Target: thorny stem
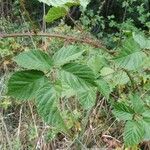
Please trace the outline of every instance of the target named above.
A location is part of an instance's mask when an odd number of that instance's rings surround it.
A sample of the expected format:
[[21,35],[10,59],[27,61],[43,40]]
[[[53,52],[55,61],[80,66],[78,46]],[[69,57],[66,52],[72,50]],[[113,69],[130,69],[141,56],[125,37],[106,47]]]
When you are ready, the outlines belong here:
[[58,38],[63,39],[68,41],[73,42],[85,43],[97,48],[101,48],[108,52],[108,53],[113,54],[114,52],[109,50],[103,46],[100,42],[101,41],[97,41],[90,38],[78,38],[73,36],[67,35],[56,34],[44,33],[40,32],[38,33],[21,33],[5,34],[0,34],[0,38],[4,38],[15,37],[21,37],[30,36],[28,37],[33,36],[42,36],[54,38]]

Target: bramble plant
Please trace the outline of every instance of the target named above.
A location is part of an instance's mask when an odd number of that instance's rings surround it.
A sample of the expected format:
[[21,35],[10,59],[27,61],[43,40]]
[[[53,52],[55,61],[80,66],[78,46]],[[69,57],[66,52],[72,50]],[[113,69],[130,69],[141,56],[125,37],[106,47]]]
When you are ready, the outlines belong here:
[[[36,106],[39,113],[45,122],[55,127],[59,131],[69,134],[69,130],[61,112],[60,103],[59,99],[66,97],[76,96],[83,109],[88,110],[92,108],[95,105],[97,92],[99,92],[109,100],[111,92],[112,92],[120,85],[127,85],[131,80],[131,89],[136,88],[137,83],[132,80],[130,74],[141,69],[143,64],[147,69],[147,64],[143,63],[144,60],[149,59],[144,51],[149,48],[149,39],[144,40],[145,44],[140,41],[145,38],[143,36],[134,34],[131,38],[127,39],[123,42],[122,46],[115,55],[110,56],[107,52],[98,52],[94,49],[87,51],[78,45],[69,45],[63,47],[52,56],[50,56],[46,53],[39,50],[31,50],[23,52],[14,58],[14,60],[20,67],[25,69],[15,72],[10,78],[8,84],[8,95],[24,101],[35,99]],[[131,101],[131,106],[119,102],[114,104],[114,112],[115,116],[122,120],[128,120],[125,127],[124,138],[126,146],[132,146],[137,144],[144,138],[149,139],[150,137],[148,130],[149,116],[150,110],[138,96],[133,94]]]

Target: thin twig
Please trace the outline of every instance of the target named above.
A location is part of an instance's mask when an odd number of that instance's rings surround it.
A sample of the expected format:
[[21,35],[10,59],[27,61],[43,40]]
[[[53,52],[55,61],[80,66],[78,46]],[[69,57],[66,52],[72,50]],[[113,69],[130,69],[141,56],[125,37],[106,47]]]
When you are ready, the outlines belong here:
[[20,133],[21,124],[22,118],[22,107],[24,106],[21,106],[19,116],[19,122],[17,135],[17,139],[19,139]]
[[7,141],[10,149],[10,150],[14,149],[12,147],[11,141],[9,137],[9,133],[8,132],[7,127],[3,118],[4,117],[0,115],[0,119],[4,128],[6,136]]
[[109,138],[116,141],[117,143],[121,144],[121,141],[120,141],[114,137],[110,136],[112,135],[107,135],[105,134],[101,136],[103,137],[101,138]]
[[79,31],[83,32],[83,30],[75,21],[71,16],[69,13],[67,15],[71,20],[75,26],[76,26]]
[[36,121],[34,116],[33,109],[29,101],[28,103],[30,110],[32,118],[34,125],[36,136],[37,138],[38,136],[38,130],[36,125]]

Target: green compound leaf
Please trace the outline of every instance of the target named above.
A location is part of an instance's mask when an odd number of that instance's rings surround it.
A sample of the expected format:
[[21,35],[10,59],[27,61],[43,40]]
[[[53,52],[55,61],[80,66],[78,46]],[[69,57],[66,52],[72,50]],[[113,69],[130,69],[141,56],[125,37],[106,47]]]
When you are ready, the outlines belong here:
[[95,76],[93,72],[88,66],[80,64],[74,63],[69,63],[67,64],[63,66],[62,65],[61,77],[64,81],[65,82],[72,88],[75,90],[79,90],[81,88],[85,89],[89,89],[89,87],[94,86],[95,86]]
[[84,11],[85,9],[89,3],[91,1],[89,0],[37,0],[40,2],[46,3],[47,5],[51,5],[55,7],[59,7],[58,6],[60,7],[66,5],[70,3],[70,4],[74,4],[75,5],[79,4],[83,7]]
[[98,88],[99,92],[108,99],[109,99],[109,96],[111,92],[111,90],[108,83],[104,80],[102,79],[100,79],[96,81]]
[[[143,125],[145,130],[144,139],[145,141],[149,141],[150,139],[150,122],[145,121],[144,119],[143,121]],[[149,119],[150,121],[150,118]]]
[[119,52],[118,56],[115,59],[116,64],[117,62],[118,67],[119,67],[130,70],[134,70],[138,68],[142,63],[144,59],[146,56],[144,52],[142,52],[140,46],[131,38],[129,39],[128,39],[124,42],[122,47]]
[[67,3],[74,3],[77,1],[73,0],[38,0],[38,1],[48,4],[46,5],[51,5],[55,7],[61,6]]
[[55,53],[53,57],[54,63],[56,66],[60,66],[65,64],[71,61],[72,60],[74,60],[80,57],[84,51],[79,48],[78,47],[73,45],[70,45],[66,47],[62,47],[59,51]]
[[83,8],[85,10],[90,1],[91,0],[80,0],[80,4]]
[[144,127],[142,124],[135,121],[128,121],[125,126],[123,137],[125,142],[126,147],[131,147],[139,144],[143,138],[145,132]]
[[135,114],[134,110],[133,110],[128,106],[124,103],[122,102],[118,103],[120,102],[116,103],[115,102],[114,107],[113,114],[118,118],[121,120],[126,120],[124,121],[128,120],[132,120],[133,118],[134,112]]
[[66,132],[67,130],[67,129],[64,122],[59,110],[58,107],[59,92],[57,92],[54,86],[55,85],[53,85],[48,82],[38,91],[36,98],[36,102],[38,111],[41,116],[45,122],[62,131]]
[[112,77],[113,81],[113,83],[116,85],[123,85],[127,84],[130,80],[127,74],[125,74],[127,73],[121,70],[120,71],[116,71],[113,75],[113,79]]
[[142,34],[137,34],[133,33],[133,37],[135,41],[139,44],[142,49],[150,49],[150,39],[145,38]]
[[130,99],[132,104],[132,106],[135,112],[140,114],[144,112],[145,110],[144,103],[138,94],[133,94],[135,95],[130,95]]
[[150,109],[149,108],[145,108],[145,110],[142,114],[143,118],[143,124],[145,131],[144,139],[145,141],[149,141],[150,139]]
[[31,69],[39,70],[44,71],[49,71],[51,69],[52,65],[52,61],[50,57],[45,53],[41,51],[37,50],[31,50],[29,51],[23,52],[14,58],[15,62],[20,66],[24,68]]
[[68,11],[63,7],[54,7],[50,8],[46,16],[44,17],[47,23],[48,22],[50,23],[62,17],[66,16]]
[[104,66],[107,66],[107,61],[105,57],[106,56],[104,56],[100,54],[98,54],[96,53],[95,55],[91,57],[91,55],[89,58],[87,63],[89,67],[93,70],[96,75],[99,76],[99,74],[101,70]]
[[96,90],[93,88],[92,88],[88,90],[81,89],[77,92],[77,96],[79,100],[79,102],[82,106],[83,108],[87,110],[92,108],[95,104],[96,100]]
[[10,78],[8,82],[8,95],[18,99],[24,100],[28,100],[34,98],[36,94],[36,93],[44,84],[47,79],[44,75],[44,73],[40,71],[30,70],[28,71],[19,71],[14,73]]

